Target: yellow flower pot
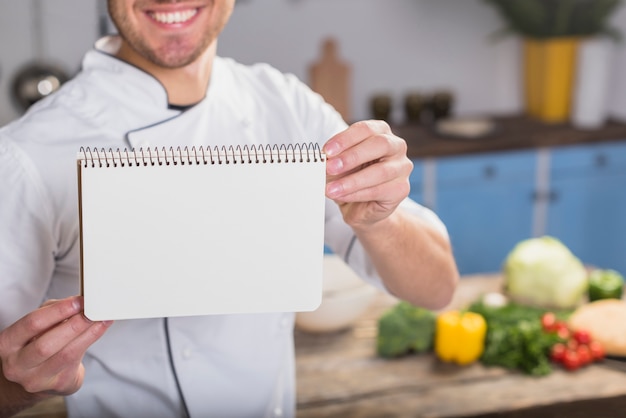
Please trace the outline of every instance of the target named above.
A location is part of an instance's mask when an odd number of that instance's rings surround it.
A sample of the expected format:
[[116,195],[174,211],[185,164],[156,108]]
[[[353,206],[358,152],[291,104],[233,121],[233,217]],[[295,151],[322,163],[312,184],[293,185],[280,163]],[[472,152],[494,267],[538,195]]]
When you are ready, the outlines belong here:
[[524,66],[524,84],[527,113],[531,116],[550,123],[564,122],[569,120],[572,102],[578,46],[581,38],[575,37],[564,37],[562,38],[540,39],[525,39],[523,44]]

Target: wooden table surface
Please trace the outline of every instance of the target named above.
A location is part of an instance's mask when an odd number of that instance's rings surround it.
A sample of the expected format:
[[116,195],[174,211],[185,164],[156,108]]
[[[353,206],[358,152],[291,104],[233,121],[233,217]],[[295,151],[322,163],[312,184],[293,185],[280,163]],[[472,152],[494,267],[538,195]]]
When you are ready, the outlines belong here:
[[[465,417],[491,413],[513,411],[534,406],[559,404],[580,400],[603,399],[626,394],[626,373],[606,364],[593,365],[574,372],[556,371],[546,377],[536,378],[494,367],[488,368],[477,363],[464,367],[441,363],[431,354],[410,355],[404,358],[390,360],[377,357],[375,351],[377,319],[383,311],[395,304],[396,300],[381,293],[365,315],[352,327],[344,331],[325,334],[308,334],[296,329],[297,418],[432,417]],[[463,307],[486,292],[500,290],[501,281],[498,275],[480,275],[463,278],[448,309]],[[61,397],[43,403],[17,416],[33,418],[64,418],[66,411]],[[607,417],[623,415],[594,414],[582,416]],[[534,413],[524,416],[537,417]]]
[[[545,377],[532,377],[495,367],[488,368],[478,363],[463,367],[440,362],[431,354],[412,355],[398,359],[382,359],[375,355],[377,320],[381,313],[396,302],[393,298],[381,294],[366,315],[348,330],[326,334],[310,334],[296,330],[297,408],[299,418],[328,417],[450,417],[473,416],[490,413],[512,411],[540,405],[550,405],[586,399],[595,399],[626,395],[626,373],[607,363],[592,365],[574,372],[557,370]],[[501,281],[498,275],[469,276],[461,280],[453,301],[446,309],[465,306],[485,292],[500,290]]]

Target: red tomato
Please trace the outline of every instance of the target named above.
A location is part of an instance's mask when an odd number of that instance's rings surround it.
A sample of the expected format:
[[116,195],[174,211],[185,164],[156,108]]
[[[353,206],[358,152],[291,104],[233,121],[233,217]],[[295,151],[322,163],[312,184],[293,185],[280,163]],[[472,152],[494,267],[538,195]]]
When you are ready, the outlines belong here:
[[556,315],[552,312],[546,312],[542,315],[541,319],[541,323],[544,330],[548,332],[552,332],[556,330],[557,320]]
[[586,344],[582,344],[578,346],[576,351],[578,355],[580,364],[581,366],[585,366],[593,361],[593,357],[590,349],[589,346],[585,345]]
[[559,363],[563,362],[565,354],[567,349],[565,344],[561,343],[557,343],[552,346],[550,354],[550,358],[554,361]]
[[588,344],[591,342],[591,338],[590,333],[584,330],[575,330],[573,334],[573,338],[580,344]]
[[575,350],[578,348],[579,344],[575,339],[568,339],[566,343],[566,347],[571,350]]
[[562,321],[557,321],[556,325],[555,326],[558,337],[564,340],[565,340],[569,339],[570,335],[570,331],[566,323]]
[[589,347],[591,354],[592,358],[596,361],[602,360],[605,356],[605,352],[604,348],[600,342],[596,341],[592,341],[589,343]]
[[568,349],[565,353],[563,361],[565,368],[572,371],[577,369],[581,366],[580,359],[578,355],[577,351]]

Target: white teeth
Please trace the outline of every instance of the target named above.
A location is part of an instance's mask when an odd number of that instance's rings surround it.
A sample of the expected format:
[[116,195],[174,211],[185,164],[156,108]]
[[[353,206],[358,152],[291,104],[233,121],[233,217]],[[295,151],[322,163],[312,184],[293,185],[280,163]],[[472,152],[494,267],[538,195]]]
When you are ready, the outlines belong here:
[[172,12],[174,13],[165,13],[159,12],[151,13],[151,17],[160,23],[171,24],[183,23],[187,21],[197,14],[197,9],[191,9],[191,10]]

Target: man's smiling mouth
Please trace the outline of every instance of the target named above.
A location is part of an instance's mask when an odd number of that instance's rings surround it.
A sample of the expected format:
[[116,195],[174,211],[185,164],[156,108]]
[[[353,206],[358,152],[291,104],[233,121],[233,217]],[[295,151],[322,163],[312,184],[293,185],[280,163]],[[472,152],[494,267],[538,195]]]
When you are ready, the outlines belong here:
[[177,24],[184,23],[188,21],[192,18],[198,13],[198,9],[190,9],[188,10],[172,12],[149,12],[148,14],[151,18],[160,23],[167,24]]

